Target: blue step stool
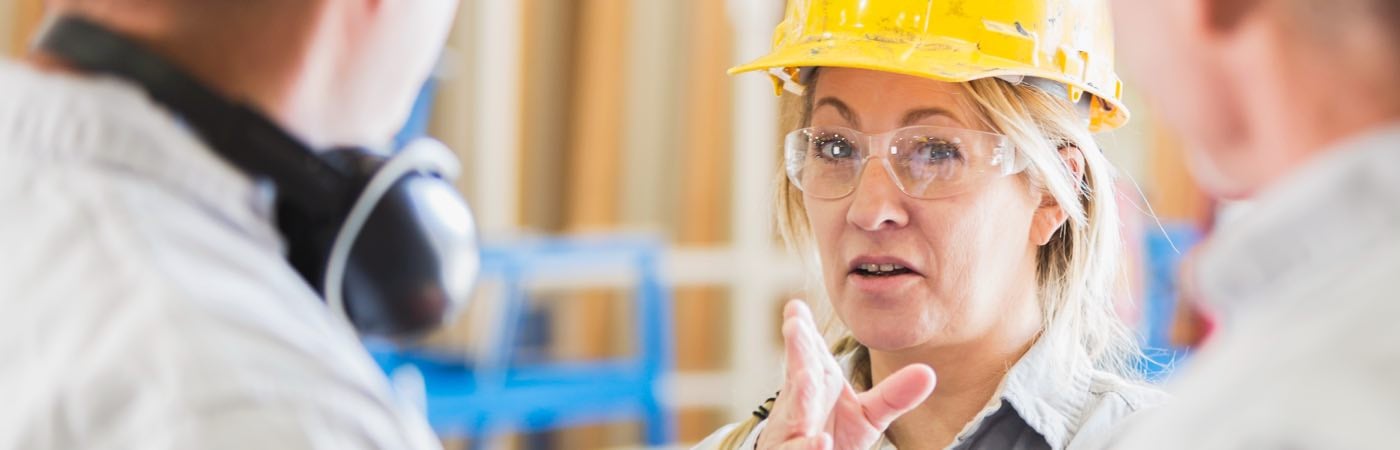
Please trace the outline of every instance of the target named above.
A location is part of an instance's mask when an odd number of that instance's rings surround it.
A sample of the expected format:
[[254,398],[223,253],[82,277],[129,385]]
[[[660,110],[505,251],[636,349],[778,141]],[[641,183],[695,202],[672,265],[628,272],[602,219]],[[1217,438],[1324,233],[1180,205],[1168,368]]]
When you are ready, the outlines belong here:
[[[673,442],[675,434],[674,420],[665,405],[665,383],[673,369],[672,299],[659,274],[661,246],[650,240],[600,239],[592,240],[537,240],[507,245],[488,246],[483,249],[482,278],[499,280],[504,297],[493,346],[471,360],[431,349],[404,349],[384,343],[366,343],[378,364],[390,375],[408,364],[422,374],[428,419],[440,436],[447,438],[469,437],[476,448],[505,432],[537,432],[581,425],[633,420],[644,423],[644,443],[655,446]],[[528,286],[531,282],[567,279],[568,288],[590,288],[589,274],[624,273],[636,283],[631,300],[634,321],[630,330],[636,343],[636,354],[616,359],[579,362],[522,362],[515,355],[528,303]]]

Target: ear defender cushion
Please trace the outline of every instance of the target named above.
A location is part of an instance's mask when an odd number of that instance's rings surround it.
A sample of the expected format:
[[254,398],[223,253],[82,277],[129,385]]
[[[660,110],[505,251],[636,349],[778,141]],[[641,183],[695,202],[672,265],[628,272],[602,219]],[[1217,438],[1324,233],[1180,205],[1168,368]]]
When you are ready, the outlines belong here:
[[331,249],[324,285],[327,300],[333,309],[346,315],[363,333],[391,336],[415,335],[435,328],[452,319],[468,300],[479,270],[478,241],[471,212],[450,181],[458,167],[454,156],[436,141],[425,140],[415,143],[382,165],[368,182],[345,220]]

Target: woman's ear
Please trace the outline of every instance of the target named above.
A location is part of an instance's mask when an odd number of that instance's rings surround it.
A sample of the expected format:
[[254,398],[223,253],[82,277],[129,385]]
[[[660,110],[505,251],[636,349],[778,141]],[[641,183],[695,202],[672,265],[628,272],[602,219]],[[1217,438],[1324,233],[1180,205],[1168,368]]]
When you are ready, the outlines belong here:
[[[1041,197],[1039,207],[1035,213],[1031,230],[1031,242],[1041,246],[1046,245],[1068,218],[1068,214],[1059,204],[1055,197],[1047,190],[1042,189],[1038,193]],[[1062,159],[1073,183],[1072,188],[1076,193],[1080,192],[1084,177],[1085,160],[1082,152],[1079,148],[1072,145],[1062,145],[1059,150]]]

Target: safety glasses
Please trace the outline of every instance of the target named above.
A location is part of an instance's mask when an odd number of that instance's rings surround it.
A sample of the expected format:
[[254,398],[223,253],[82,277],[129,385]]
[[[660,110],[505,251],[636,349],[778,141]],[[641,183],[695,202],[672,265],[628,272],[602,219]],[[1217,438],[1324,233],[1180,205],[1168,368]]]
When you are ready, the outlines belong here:
[[843,127],[813,127],[797,129],[785,137],[785,163],[787,173],[792,183],[809,196],[822,199],[838,199],[850,195],[854,190],[868,162],[877,158],[903,193],[913,198],[934,199],[958,195],[993,179],[1018,173],[1026,168],[1018,159],[1015,150],[1005,135],[964,129],[932,126],[911,126],[879,134],[867,134]]

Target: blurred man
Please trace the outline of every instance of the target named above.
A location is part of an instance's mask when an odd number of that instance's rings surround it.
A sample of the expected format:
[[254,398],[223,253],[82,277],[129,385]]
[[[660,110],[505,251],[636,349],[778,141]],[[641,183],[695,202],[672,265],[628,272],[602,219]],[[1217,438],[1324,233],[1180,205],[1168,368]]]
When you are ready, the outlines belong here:
[[1119,442],[1126,449],[1315,448],[1396,448],[1394,429],[1400,418],[1400,168],[1400,0],[1119,0],[1115,5],[1121,53],[1163,117],[1189,143],[1194,171],[1201,183],[1220,197],[1253,200],[1249,212],[1223,225],[1209,241],[1190,274],[1200,297],[1221,314],[1218,332],[1174,380],[1176,401]]
[[[274,189],[210,146],[209,119],[169,107],[128,78],[93,74],[74,55],[102,57],[126,39],[156,56],[131,67],[185,94],[193,91],[146,62],[163,60],[206,87],[210,98],[224,98],[314,147],[387,143],[407,115],[416,92],[439,54],[458,3],[452,0],[50,0],[51,16],[84,19],[66,25],[68,55],[42,47],[22,61],[0,61],[0,362],[0,449],[222,449],[422,449],[440,447],[421,414],[402,408],[346,321],[334,314],[282,255],[295,247],[280,229],[274,199],[291,189]],[[244,122],[229,121],[224,137],[237,139]],[[86,36],[105,34],[122,38],[85,42]]]

